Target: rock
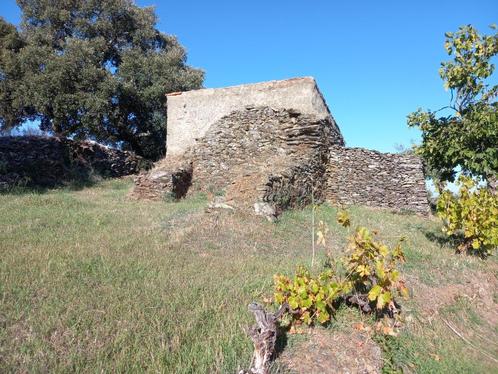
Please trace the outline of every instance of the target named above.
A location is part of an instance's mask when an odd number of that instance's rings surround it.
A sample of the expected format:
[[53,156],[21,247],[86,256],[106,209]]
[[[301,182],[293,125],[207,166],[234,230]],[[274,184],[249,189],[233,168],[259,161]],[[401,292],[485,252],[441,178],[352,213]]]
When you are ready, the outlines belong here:
[[268,203],[264,202],[256,202],[254,205],[254,210],[256,214],[262,216],[266,217],[269,221],[275,221],[277,217],[277,213],[275,208],[273,207]]
[[226,205],[225,198],[222,196],[215,196],[213,200],[208,204],[208,208],[211,209],[224,209],[233,211],[236,209],[235,208],[227,204]]

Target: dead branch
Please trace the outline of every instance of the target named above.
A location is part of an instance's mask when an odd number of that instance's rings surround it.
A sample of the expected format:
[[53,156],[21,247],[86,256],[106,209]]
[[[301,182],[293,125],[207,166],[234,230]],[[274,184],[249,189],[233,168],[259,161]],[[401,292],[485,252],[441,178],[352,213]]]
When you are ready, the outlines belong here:
[[441,319],[447,326],[451,331],[466,343],[477,352],[480,353],[493,361],[498,363],[498,360],[486,351],[477,347],[471,342],[467,339],[451,325],[448,321],[441,317]]
[[256,324],[249,328],[247,332],[250,338],[252,339],[254,347],[254,352],[250,369],[247,371],[242,371],[238,374],[269,374],[270,365],[275,353],[275,348],[278,330],[277,325],[278,318],[281,318],[284,313],[290,309],[288,304],[283,304],[276,313],[267,312],[260,304],[252,303],[248,307],[249,311],[253,313],[256,320]]
[[354,295],[347,296],[346,299],[347,303],[351,305],[357,305],[362,312],[366,313],[370,313],[371,311],[370,303],[368,299],[368,295],[360,294],[352,294]]

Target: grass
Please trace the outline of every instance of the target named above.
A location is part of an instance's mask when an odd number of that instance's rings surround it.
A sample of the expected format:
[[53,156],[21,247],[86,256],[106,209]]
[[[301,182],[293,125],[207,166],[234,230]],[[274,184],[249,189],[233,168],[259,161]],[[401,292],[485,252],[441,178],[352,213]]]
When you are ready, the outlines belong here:
[[[128,180],[109,180],[78,190],[13,193],[0,195],[0,372],[106,372],[233,373],[249,365],[253,348],[243,329],[253,323],[246,304],[272,292],[272,275],[278,272],[292,273],[297,264],[311,262],[310,209],[286,212],[276,225],[240,212],[205,213],[206,198],[201,194],[175,203],[134,201],[126,197],[132,183]],[[404,315],[410,317],[398,338],[378,339],[384,351],[386,372],[402,369],[420,372],[483,373],[498,372],[497,364],[451,332],[442,319],[450,322],[476,347],[484,349],[491,355],[498,356],[498,331],[491,308],[496,307],[497,257],[483,261],[476,258],[454,255],[451,246],[436,238],[440,230],[438,221],[407,215],[400,215],[353,206],[351,213],[353,224],[379,230],[381,238],[392,244],[402,235],[407,236],[405,275],[415,297],[403,303]],[[330,226],[328,248],[338,255],[346,242],[347,231],[334,223],[335,209],[325,204],[319,209],[317,219],[325,220]],[[333,329],[359,318],[356,312],[344,310],[329,328]],[[482,279],[490,282],[489,293],[475,295],[475,286]],[[287,349],[296,345],[301,337],[289,336]],[[445,288],[459,294],[448,299]],[[491,303],[483,310],[481,299]],[[325,249],[320,249],[319,258],[323,261]]]

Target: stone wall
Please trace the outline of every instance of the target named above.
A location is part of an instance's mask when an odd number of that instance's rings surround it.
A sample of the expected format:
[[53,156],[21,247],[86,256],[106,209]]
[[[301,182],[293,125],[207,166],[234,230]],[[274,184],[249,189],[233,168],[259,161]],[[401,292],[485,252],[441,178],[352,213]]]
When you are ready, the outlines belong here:
[[236,207],[251,208],[256,204],[266,204],[264,211],[276,216],[283,209],[309,204],[313,192],[316,201],[325,200],[344,205],[356,204],[400,210],[409,210],[424,214],[429,212],[426,194],[422,163],[416,155],[387,154],[356,148],[344,148],[342,136],[329,118],[300,113],[294,110],[250,106],[223,117],[210,127],[203,137],[181,155],[168,155],[150,171],[137,177],[133,195],[140,198],[159,199],[169,196],[179,198],[192,191],[203,191],[214,194],[224,193],[228,202]]
[[314,79],[310,77],[292,79],[251,84],[222,88],[197,90],[167,95],[167,116],[168,120],[167,129],[167,155],[181,155],[199,139],[204,137],[212,125],[225,116],[235,111],[244,109],[247,105],[256,106],[265,106],[278,109],[292,109],[301,113],[313,115],[320,119],[328,118],[336,129],[338,134],[340,133],[318,88]]
[[315,151],[306,155],[302,155],[300,159],[295,160],[294,165],[281,169],[280,172],[269,175],[266,182],[261,190],[259,201],[269,204],[275,211],[275,215],[288,208],[293,207],[302,207],[313,202],[311,201],[319,202],[325,199],[324,191],[321,187],[326,183],[325,174],[328,157],[328,152],[323,149],[319,148]]
[[252,207],[255,202],[268,202],[276,209],[284,209],[290,206],[302,205],[309,200],[312,183],[317,183],[323,178],[328,150],[333,144],[340,145],[344,141],[333,122],[327,117],[318,117],[291,110],[249,106],[223,117],[208,130],[203,138],[181,156],[169,155],[148,173],[136,178],[135,196],[156,199],[162,198],[166,194],[178,195],[175,191],[206,191],[214,194],[225,191],[227,200],[236,206]]
[[0,137],[0,190],[6,190],[14,186],[52,187],[76,180],[87,180],[94,175],[105,177],[116,177],[138,173],[141,168],[149,166],[148,162],[130,152],[117,150],[89,141],[79,142],[51,137],[29,136],[20,136],[18,137]]
[[264,173],[265,177],[272,173],[296,164],[301,157],[309,157],[315,148],[324,147],[334,144],[341,144],[342,138],[328,118],[318,118],[312,115],[302,114],[293,110],[280,110],[267,107],[248,107],[242,110],[235,111],[219,120],[196,144],[190,152],[190,157],[194,166],[194,186],[196,190],[210,190],[214,191],[225,188],[241,175],[258,174]]
[[427,215],[429,211],[422,161],[418,156],[412,155],[382,153],[375,151],[358,148],[330,147],[330,149],[326,180],[325,195],[326,199],[336,203],[348,205],[353,204],[387,208],[397,210],[408,210]]

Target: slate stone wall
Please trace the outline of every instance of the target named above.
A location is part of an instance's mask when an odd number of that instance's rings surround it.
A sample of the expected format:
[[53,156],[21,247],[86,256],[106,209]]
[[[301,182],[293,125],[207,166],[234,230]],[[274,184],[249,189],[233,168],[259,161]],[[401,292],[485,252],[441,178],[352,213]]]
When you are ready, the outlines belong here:
[[310,157],[314,149],[326,147],[333,144],[342,144],[342,137],[330,121],[326,118],[319,119],[312,115],[302,114],[293,110],[275,109],[268,107],[248,107],[242,110],[233,112],[219,120],[197,144],[190,152],[190,157],[193,163],[194,171],[194,187],[204,190],[209,189],[214,191],[225,188],[240,175],[245,174],[263,173],[267,175],[297,163],[299,159]]
[[317,203],[325,200],[325,192],[322,187],[326,182],[326,167],[329,153],[319,148],[307,155],[303,155],[300,159],[295,160],[294,165],[281,170],[268,176],[267,181],[262,188],[259,200],[269,204],[275,209],[277,214],[286,209],[292,207],[303,207],[313,202]]
[[[175,190],[185,190],[175,186],[191,178],[191,184],[187,191],[204,191],[214,193],[225,191],[228,200],[232,201],[237,205],[250,205],[256,201],[267,201],[283,207],[299,205],[305,202],[313,179],[318,180],[323,177],[326,163],[323,159],[330,145],[343,143],[343,139],[337,128],[327,117],[318,118],[314,115],[302,114],[294,110],[249,106],[223,117],[210,128],[207,133],[181,156],[169,155],[151,171],[136,178],[136,187],[133,195],[144,198],[157,199]],[[186,176],[190,169],[191,177]]]
[[94,175],[105,177],[117,177],[137,173],[143,168],[148,166],[149,162],[129,152],[114,149],[89,141],[80,142],[52,137],[32,136],[20,136],[16,137],[0,137],[0,190],[7,190],[15,186],[46,187],[54,187],[68,182],[77,180],[82,181],[87,180]]
[[160,199],[169,196],[179,198],[192,191],[203,191],[214,194],[224,193],[227,201],[232,205],[246,208],[265,203],[261,210],[276,216],[281,211],[287,208],[309,204],[313,194],[316,201],[326,200],[345,205],[356,204],[399,210],[409,210],[424,214],[429,212],[421,160],[413,155],[386,154],[357,148],[345,148],[342,136],[330,118],[301,113],[295,110],[248,106],[224,116],[211,126],[206,133],[181,155],[169,154],[150,171],[137,177],[133,195],[139,198]]
[[336,203],[348,205],[353,204],[387,208],[395,210],[408,210],[423,214],[429,213],[429,208],[422,161],[418,156],[412,155],[382,153],[375,151],[358,148],[331,147],[327,169],[325,192],[326,199]]

